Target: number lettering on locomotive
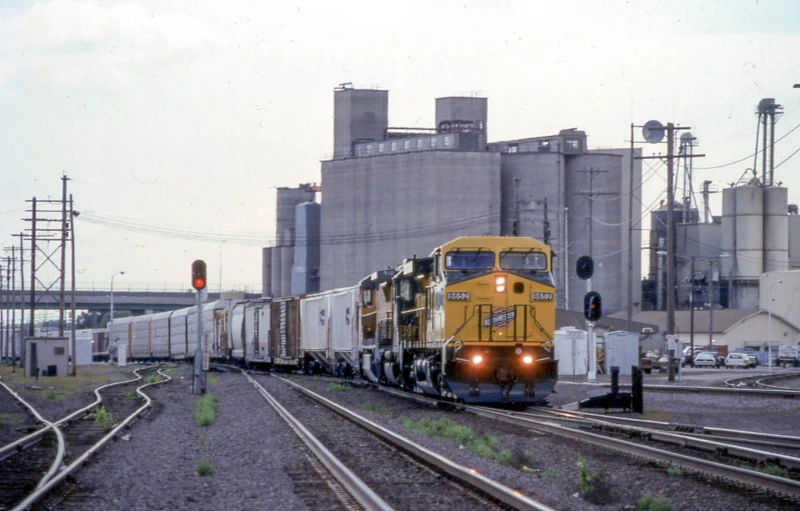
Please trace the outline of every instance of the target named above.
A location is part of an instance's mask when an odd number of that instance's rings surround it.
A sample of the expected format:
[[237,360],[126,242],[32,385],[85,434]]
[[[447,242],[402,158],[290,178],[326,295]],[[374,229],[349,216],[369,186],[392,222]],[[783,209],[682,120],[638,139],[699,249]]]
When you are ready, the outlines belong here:
[[448,292],[447,295],[447,299],[450,300],[466,301],[470,300],[470,293],[468,292]]
[[532,292],[531,295],[531,301],[552,301],[553,299],[553,293],[541,292]]

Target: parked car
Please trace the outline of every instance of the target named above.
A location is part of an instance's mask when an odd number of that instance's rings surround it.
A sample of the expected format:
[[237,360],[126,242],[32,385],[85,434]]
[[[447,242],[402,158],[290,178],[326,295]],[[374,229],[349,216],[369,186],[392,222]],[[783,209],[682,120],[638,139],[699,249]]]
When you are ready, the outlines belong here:
[[701,352],[696,355],[694,359],[694,367],[710,367],[719,368],[720,366],[719,361],[713,352]]
[[743,353],[748,356],[749,362],[750,367],[757,367],[759,362],[758,363],[758,358],[757,354],[755,350],[751,348],[739,348],[735,350],[734,349],[734,353]]
[[725,368],[738,367],[748,368],[752,365],[750,359],[747,354],[739,352],[733,352],[728,355],[725,361]]
[[700,353],[704,351],[704,349],[700,347],[695,347],[693,352],[691,346],[686,346],[683,351],[683,355],[681,361],[681,366],[683,367],[690,364],[691,360],[695,357]]

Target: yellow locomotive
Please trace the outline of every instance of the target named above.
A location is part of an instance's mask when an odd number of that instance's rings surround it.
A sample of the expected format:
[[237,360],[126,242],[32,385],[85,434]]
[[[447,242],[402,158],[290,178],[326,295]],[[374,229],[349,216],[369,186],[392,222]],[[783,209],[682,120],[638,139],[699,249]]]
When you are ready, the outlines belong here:
[[361,371],[368,379],[400,386],[412,391],[473,403],[544,404],[557,381],[557,363],[554,359],[553,341],[555,324],[555,289],[551,272],[552,250],[545,244],[528,237],[469,237],[456,239],[435,249],[429,258],[406,259],[390,277],[385,271],[374,274],[361,282],[362,321],[361,326],[362,352]]

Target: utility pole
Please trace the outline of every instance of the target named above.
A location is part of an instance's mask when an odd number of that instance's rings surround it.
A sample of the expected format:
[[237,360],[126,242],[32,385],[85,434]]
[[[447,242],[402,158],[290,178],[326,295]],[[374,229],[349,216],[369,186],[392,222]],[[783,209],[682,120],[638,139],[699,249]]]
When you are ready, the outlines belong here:
[[517,175],[515,175],[514,180],[514,206],[514,219],[512,223],[512,236],[519,236],[520,214],[519,184],[521,178]]
[[[61,261],[60,268],[61,272],[59,302],[59,336],[64,337],[65,301],[65,276],[64,272],[65,268],[67,224],[67,185],[68,177],[62,174],[62,199],[61,204],[62,208],[61,223],[61,241],[60,245],[61,253]],[[73,359],[75,358],[75,354],[73,350]]]
[[[30,222],[31,257],[30,322],[29,335],[33,337],[35,330],[35,311],[37,302],[36,291],[37,283],[42,291],[42,296],[48,296],[59,304],[59,336],[63,337],[64,333],[66,300],[65,299],[66,242],[67,238],[67,186],[68,176],[62,175],[62,200],[37,200],[35,196],[31,201],[31,218],[23,219]],[[56,271],[58,276],[51,281],[44,281],[44,275],[49,274],[42,270],[49,263]],[[59,209],[41,209],[40,204],[51,205],[60,205]],[[43,256],[44,260],[38,266],[36,260],[37,252]],[[60,222],[60,228],[52,229],[46,226],[56,222]],[[58,246],[52,250],[50,245],[51,242],[58,242]],[[60,218],[48,217],[47,214],[60,214]],[[55,259],[55,254],[60,250],[59,263]],[[58,295],[53,291],[57,283],[59,291]],[[39,227],[40,223],[44,223],[44,227]]]
[[589,202],[589,214],[587,219],[589,223],[589,241],[588,254],[590,257],[594,257],[593,250],[593,225],[594,221],[593,208],[593,204],[596,196],[603,195],[619,195],[616,193],[605,192],[595,193],[594,190],[593,183],[595,174],[608,173],[608,170],[598,170],[591,167],[589,170],[578,170],[580,172],[589,174],[589,189],[588,193],[584,192],[578,192],[588,198]]
[[77,215],[73,208],[73,201],[72,194],[69,195],[69,209],[70,219],[69,223],[70,229],[71,259],[71,321],[71,343],[73,356],[72,359],[72,376],[77,376],[77,370],[76,331],[75,318],[75,235],[74,226]]
[[632,325],[633,303],[633,274],[636,267],[633,262],[633,219],[634,181],[634,162],[635,158],[634,149],[634,124],[631,122],[630,147],[629,183],[628,204],[628,264],[627,297],[626,330],[631,331]]
[[690,363],[691,367],[694,367],[694,293],[695,271],[695,257],[693,256],[691,260],[690,287],[690,296],[689,300],[690,308]]

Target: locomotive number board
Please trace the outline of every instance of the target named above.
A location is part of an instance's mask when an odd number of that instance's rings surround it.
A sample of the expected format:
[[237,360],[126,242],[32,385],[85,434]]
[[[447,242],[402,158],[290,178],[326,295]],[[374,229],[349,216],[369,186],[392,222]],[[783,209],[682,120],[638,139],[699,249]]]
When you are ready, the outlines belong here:
[[453,300],[468,301],[470,298],[470,293],[468,292],[448,292],[447,295],[447,299],[449,300]]
[[539,292],[532,292],[531,295],[531,301],[552,301],[553,299],[553,293]]

